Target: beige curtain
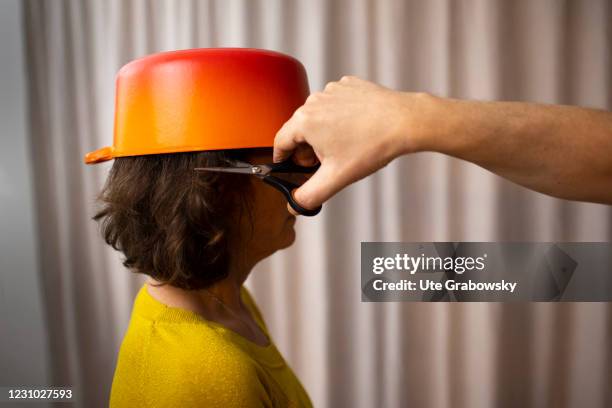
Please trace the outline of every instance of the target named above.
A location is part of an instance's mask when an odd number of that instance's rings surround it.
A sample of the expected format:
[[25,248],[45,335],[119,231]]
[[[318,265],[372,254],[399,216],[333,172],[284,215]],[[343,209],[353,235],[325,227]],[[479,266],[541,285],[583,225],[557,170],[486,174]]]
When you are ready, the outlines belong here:
[[[397,89],[426,91],[456,97],[566,103],[612,108],[612,4],[605,0],[411,0],[328,0],[248,0],[186,1],[123,0],[51,1],[28,0],[24,3],[27,32],[30,122],[35,168],[39,241],[54,382],[74,386],[82,407],[106,406],[116,354],[129,317],[131,302],[140,282],[121,267],[119,255],[104,245],[91,218],[95,193],[100,189],[110,165],[87,167],[81,162],[84,153],[112,141],[114,74],[123,63],[148,53],[181,48],[227,46],[268,48],[292,54],[305,63],[313,91],[344,74],[355,74]],[[276,341],[307,388],[317,407],[612,407],[612,309],[609,304],[477,304],[364,303],[360,301],[359,251],[361,241],[516,241],[606,241],[612,238],[612,213],[609,207],[556,200],[518,187],[475,166],[435,154],[418,154],[399,160],[334,197],[316,219],[299,219],[296,244],[257,265],[248,283],[263,310]]]

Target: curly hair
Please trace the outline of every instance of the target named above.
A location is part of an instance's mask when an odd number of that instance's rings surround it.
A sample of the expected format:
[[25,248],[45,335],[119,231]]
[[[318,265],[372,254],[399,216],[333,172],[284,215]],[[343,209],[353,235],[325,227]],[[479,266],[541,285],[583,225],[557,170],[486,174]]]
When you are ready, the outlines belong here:
[[148,275],[160,282],[189,290],[204,288],[226,277],[229,272],[231,231],[236,227],[236,221],[246,211],[252,224],[249,202],[251,184],[248,177],[222,173],[197,172],[193,169],[198,167],[223,165],[228,159],[245,159],[245,150],[227,150],[225,151],[177,153],[116,158],[98,199],[102,205],[93,218],[100,223],[102,234],[106,242],[125,256],[123,264],[132,271]]

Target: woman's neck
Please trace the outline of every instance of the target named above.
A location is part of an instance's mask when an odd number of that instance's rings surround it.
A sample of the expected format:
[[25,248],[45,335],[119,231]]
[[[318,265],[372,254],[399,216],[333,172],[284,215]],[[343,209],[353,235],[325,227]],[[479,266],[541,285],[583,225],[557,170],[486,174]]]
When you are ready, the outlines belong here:
[[245,271],[231,271],[225,279],[219,281],[204,289],[194,290],[200,298],[210,298],[211,295],[233,310],[239,311],[242,307],[240,295],[242,286],[249,274],[250,270]]
[[241,300],[241,287],[248,276],[254,264],[242,264],[246,267],[239,268],[235,267],[231,269],[227,277],[205,289],[195,290],[188,290],[168,285],[161,285],[153,279],[149,279],[148,291],[150,295],[166,305],[191,311],[203,317],[208,320],[215,321],[227,327],[233,331],[259,345],[264,346],[269,345],[269,340],[265,334],[258,325],[251,314]]
[[[241,299],[241,287],[249,275],[254,263],[246,262],[243,258],[241,262],[235,262],[230,265],[228,276],[204,289],[189,290],[169,285],[162,285],[157,281],[151,278],[148,279],[149,293],[163,303],[169,306],[182,308],[193,311],[200,314],[208,314],[212,311],[214,313],[219,307],[218,302],[222,302],[223,306],[239,313],[244,308]],[[234,260],[238,260],[237,256]]]

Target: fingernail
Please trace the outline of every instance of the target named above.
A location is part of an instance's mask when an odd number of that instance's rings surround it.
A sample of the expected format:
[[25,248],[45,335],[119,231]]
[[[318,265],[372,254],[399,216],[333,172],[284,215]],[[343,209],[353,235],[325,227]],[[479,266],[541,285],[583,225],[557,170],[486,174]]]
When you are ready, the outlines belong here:
[[295,211],[288,202],[287,204],[287,208],[289,213],[297,217],[297,216],[301,215]]

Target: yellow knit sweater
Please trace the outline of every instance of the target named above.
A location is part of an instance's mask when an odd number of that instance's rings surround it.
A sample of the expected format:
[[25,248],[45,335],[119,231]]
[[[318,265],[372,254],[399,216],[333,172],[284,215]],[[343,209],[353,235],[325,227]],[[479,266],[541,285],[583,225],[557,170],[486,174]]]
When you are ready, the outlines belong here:
[[[130,323],[119,353],[110,398],[110,406],[115,408],[132,407],[308,407],[312,405],[306,392],[271,340],[268,346],[260,346],[218,323],[207,320],[193,312],[178,308],[169,307],[154,299],[148,292],[145,285],[140,290],[135,300]],[[241,293],[243,301],[265,333],[270,338],[266,325],[255,303],[247,289],[243,287]]]

